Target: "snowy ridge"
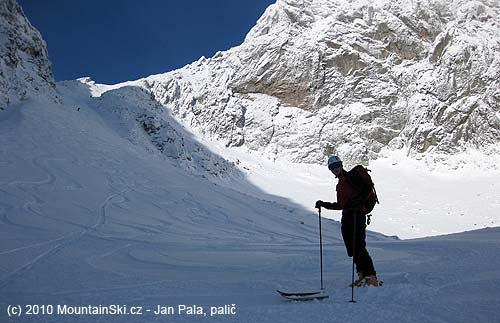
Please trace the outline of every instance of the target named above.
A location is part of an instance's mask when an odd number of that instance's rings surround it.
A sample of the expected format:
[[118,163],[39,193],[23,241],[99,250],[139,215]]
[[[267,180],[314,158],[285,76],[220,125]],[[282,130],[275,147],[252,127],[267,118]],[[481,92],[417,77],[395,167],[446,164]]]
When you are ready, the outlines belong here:
[[211,178],[223,176],[238,176],[234,163],[230,162],[223,158],[213,153],[206,147],[198,143],[188,131],[174,119],[167,110],[151,97],[149,92],[131,82],[124,83],[117,86],[110,86],[97,84],[89,78],[83,78],[78,80],[59,83],[58,88],[62,97],[68,98],[72,97],[77,100],[73,109],[92,109],[98,112],[118,134],[133,143],[146,149],[149,153],[161,155],[166,161],[183,169],[194,175]]

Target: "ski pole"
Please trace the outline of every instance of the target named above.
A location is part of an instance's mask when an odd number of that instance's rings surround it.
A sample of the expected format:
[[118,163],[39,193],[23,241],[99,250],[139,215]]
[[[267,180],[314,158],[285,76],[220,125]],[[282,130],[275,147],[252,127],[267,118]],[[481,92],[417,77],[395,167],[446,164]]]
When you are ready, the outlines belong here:
[[355,264],[356,244],[356,210],[354,210],[354,214],[353,225],[354,229],[353,230],[353,239],[352,244],[353,242],[352,249],[353,256],[352,265],[352,275],[351,294],[351,298],[350,303],[354,303],[356,302],[354,299],[354,280]]
[[323,290],[323,260],[322,256],[323,252],[322,247],[322,230],[321,223],[321,208],[322,207],[318,208],[319,220],[319,228],[320,246],[320,272],[321,286],[321,290]]

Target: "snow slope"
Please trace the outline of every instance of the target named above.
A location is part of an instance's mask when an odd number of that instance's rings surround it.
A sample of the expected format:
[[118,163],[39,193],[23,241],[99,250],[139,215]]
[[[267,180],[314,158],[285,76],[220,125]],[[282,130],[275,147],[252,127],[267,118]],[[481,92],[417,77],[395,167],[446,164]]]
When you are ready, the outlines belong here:
[[[159,154],[154,154],[124,135],[127,124],[100,110],[99,105],[88,104],[90,96],[59,87],[63,104],[54,104],[50,99],[29,101],[2,112],[0,116],[0,219],[0,304],[2,321],[23,322],[117,322],[171,321],[176,322],[330,322],[334,321],[373,322],[499,322],[499,280],[495,274],[500,263],[498,255],[500,232],[498,228],[441,237],[403,241],[373,233],[368,236],[369,246],[384,287],[356,290],[357,304],[349,304],[350,259],[346,257],[337,222],[323,221],[325,286],[332,296],[328,300],[303,304],[286,302],[279,298],[274,289],[318,289],[319,271],[317,216],[311,208],[306,209],[287,199],[267,193],[245,180],[245,176],[233,176],[229,181],[240,181],[236,190],[189,172]],[[73,306],[142,306],[143,316],[84,315],[27,315],[14,319],[7,316],[8,306],[20,304],[52,304]],[[207,316],[199,317],[179,312],[179,305],[196,305],[205,309]],[[234,308],[235,314],[210,317],[210,306]],[[173,306],[175,313],[170,315],[153,315],[158,305]]]

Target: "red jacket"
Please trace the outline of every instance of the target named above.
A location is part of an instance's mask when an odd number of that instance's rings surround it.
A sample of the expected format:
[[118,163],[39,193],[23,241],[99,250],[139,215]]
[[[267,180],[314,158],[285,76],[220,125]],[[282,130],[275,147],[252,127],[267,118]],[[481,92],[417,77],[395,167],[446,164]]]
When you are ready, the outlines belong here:
[[359,194],[358,190],[352,185],[348,178],[347,172],[343,171],[341,177],[340,175],[338,183],[336,186],[337,196],[337,200],[342,210],[346,210],[353,209],[353,199],[360,195]]

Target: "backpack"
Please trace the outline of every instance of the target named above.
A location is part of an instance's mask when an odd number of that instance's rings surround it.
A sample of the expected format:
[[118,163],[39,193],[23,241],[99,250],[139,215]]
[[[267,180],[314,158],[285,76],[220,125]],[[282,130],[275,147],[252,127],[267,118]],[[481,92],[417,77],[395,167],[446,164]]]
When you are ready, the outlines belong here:
[[364,213],[366,214],[370,213],[379,202],[375,188],[374,184],[369,173],[367,173],[372,171],[368,169],[361,165],[358,165],[348,172],[348,178],[355,188],[358,188],[359,192],[362,196],[362,205]]

